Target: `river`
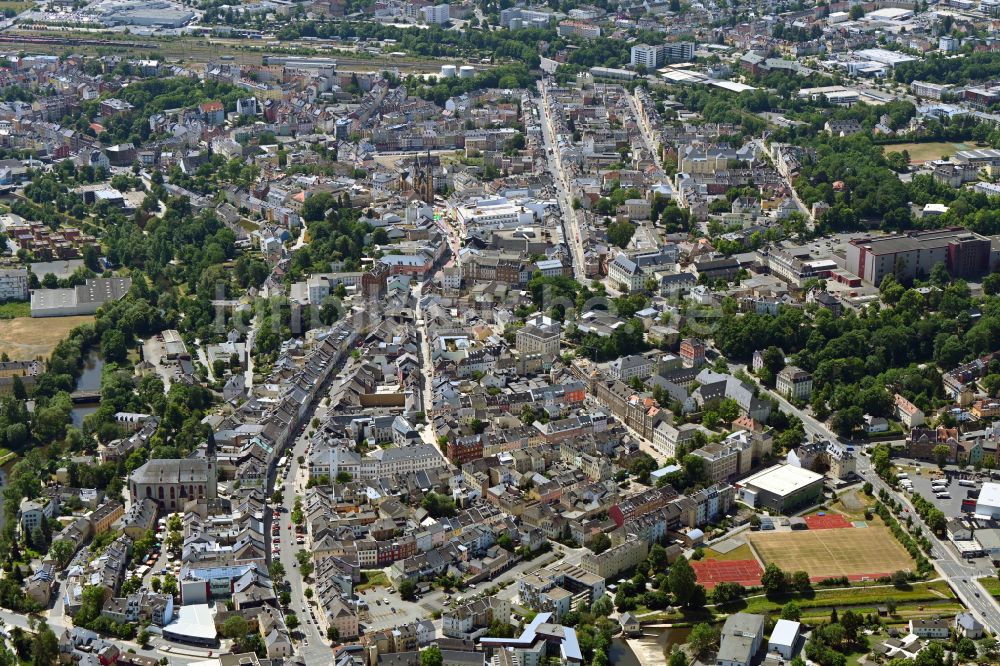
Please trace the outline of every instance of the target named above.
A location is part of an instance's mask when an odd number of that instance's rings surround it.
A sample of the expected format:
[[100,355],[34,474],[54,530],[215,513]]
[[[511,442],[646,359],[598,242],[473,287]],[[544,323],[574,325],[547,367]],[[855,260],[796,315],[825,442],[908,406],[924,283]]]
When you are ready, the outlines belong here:
[[683,644],[692,630],[688,627],[667,628],[645,628],[642,637],[631,639],[617,638],[613,639],[609,657],[610,663],[616,666],[661,666],[666,663],[668,654],[673,646]]
[[[83,370],[77,381],[75,391],[92,391],[101,389],[102,371],[105,363],[97,350],[92,350],[85,360]],[[97,410],[97,404],[92,403],[75,406],[71,413],[72,425],[78,428],[82,427],[83,419]]]

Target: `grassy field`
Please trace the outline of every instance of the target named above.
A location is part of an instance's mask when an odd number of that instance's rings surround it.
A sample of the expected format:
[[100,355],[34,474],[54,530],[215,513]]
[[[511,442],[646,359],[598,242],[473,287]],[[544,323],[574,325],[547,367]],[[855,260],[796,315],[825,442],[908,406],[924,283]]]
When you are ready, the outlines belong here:
[[1000,579],[994,577],[980,578],[979,581],[983,586],[987,592],[995,598],[1000,598]]
[[74,327],[94,321],[92,316],[73,316],[69,317],[35,318],[27,317],[0,320],[0,354],[5,353],[13,360],[30,360],[38,358],[47,358],[58,342],[64,338]]
[[901,588],[882,586],[866,588],[853,587],[829,589],[820,589],[808,594],[774,600],[761,596],[746,600],[745,612],[760,613],[778,610],[789,600],[793,600],[806,615],[810,610],[860,606],[873,609],[891,599],[901,606],[905,604],[918,605],[929,605],[955,602],[955,596],[945,581],[935,581],[928,583],[917,583]]
[[837,529],[782,532],[762,532],[749,534],[752,545],[765,564],[774,563],[786,571],[804,570],[813,578],[821,578],[842,576],[855,577],[866,575],[887,575],[898,570],[909,570],[914,568],[914,561],[886,528],[873,525],[864,529]]
[[35,5],[35,2],[28,0],[29,1],[21,0],[0,0],[0,12],[8,9],[12,9],[19,14],[29,9]]
[[30,317],[30,302],[7,302],[9,303],[0,304],[0,319],[12,319],[20,317]]
[[388,588],[391,584],[388,578],[384,572],[379,570],[362,571],[361,575],[362,581],[356,588],[358,592],[377,587],[383,587]]
[[744,544],[726,553],[721,553],[711,548],[704,548],[704,559],[712,559],[718,561],[723,561],[746,560],[754,559],[754,556],[748,544]]
[[897,152],[901,153],[905,150],[909,153],[912,164],[919,164],[927,161],[940,159],[946,155],[951,155],[960,150],[967,150],[976,146],[964,143],[940,142],[923,142],[921,143],[906,143],[887,145],[883,146],[883,153]]
[[854,521],[865,519],[865,510],[874,504],[874,498],[866,495],[862,492],[857,490],[847,490],[829,507],[832,512],[843,514],[848,519]]

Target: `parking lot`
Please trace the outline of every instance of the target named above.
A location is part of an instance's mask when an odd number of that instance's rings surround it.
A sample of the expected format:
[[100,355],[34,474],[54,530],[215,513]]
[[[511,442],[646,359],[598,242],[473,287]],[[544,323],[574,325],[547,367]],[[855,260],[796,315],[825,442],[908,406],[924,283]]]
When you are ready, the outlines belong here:
[[967,496],[967,491],[981,489],[982,482],[976,482],[975,488],[960,486],[955,476],[950,479],[947,488],[950,499],[940,499],[936,497],[931,487],[932,478],[939,473],[937,466],[931,463],[919,463],[919,475],[909,469],[915,464],[896,461],[897,466],[902,466],[907,469],[909,479],[913,484],[913,490],[932,503],[944,513],[948,519],[958,517],[961,513],[961,503]]
[[387,588],[377,587],[358,593],[359,598],[368,604],[368,618],[361,622],[368,631],[393,627],[421,620],[430,616],[430,609],[423,608],[419,602],[404,601],[397,594],[389,592]]

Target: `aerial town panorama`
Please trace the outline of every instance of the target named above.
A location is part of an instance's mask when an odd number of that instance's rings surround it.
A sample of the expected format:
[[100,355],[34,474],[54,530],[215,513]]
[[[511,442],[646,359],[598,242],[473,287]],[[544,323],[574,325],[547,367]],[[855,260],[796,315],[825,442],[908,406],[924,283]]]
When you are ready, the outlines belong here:
[[0,0],[0,666],[988,666],[1000,656],[1000,0]]

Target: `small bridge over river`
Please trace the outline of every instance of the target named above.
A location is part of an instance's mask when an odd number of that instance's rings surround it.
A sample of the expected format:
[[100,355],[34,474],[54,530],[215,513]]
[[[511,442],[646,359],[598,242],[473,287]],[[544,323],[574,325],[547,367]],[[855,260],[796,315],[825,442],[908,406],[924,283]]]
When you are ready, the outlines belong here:
[[101,397],[101,392],[98,388],[94,390],[82,390],[74,391],[71,395],[72,402],[75,404],[86,404],[99,402]]

